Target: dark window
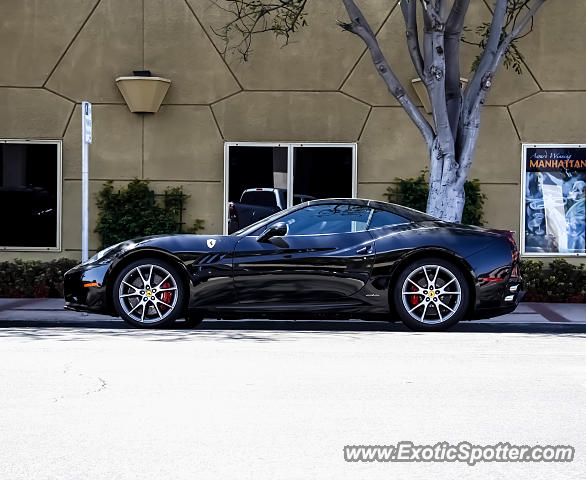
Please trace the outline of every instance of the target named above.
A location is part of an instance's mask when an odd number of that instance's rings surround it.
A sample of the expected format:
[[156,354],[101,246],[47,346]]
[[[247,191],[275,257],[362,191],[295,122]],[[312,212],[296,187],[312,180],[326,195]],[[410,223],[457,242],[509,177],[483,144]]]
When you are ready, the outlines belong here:
[[409,222],[405,218],[387,211],[379,210],[375,210],[372,217],[371,221],[369,225],[369,229],[372,229],[387,226],[407,223]]
[[57,208],[58,202],[58,145],[53,143],[40,144],[28,143],[0,143],[0,209],[3,225],[0,231],[0,247],[57,247]]
[[365,230],[370,215],[371,209],[365,206],[344,204],[339,205],[331,204],[323,204],[321,205],[309,206],[293,212],[278,219],[277,221],[287,223],[289,227],[288,235],[308,235],[356,232]]
[[347,147],[318,147],[305,146],[301,147],[294,147],[294,160],[293,169],[294,173],[293,184],[293,206],[302,203],[308,199],[345,198],[352,197],[352,149]]

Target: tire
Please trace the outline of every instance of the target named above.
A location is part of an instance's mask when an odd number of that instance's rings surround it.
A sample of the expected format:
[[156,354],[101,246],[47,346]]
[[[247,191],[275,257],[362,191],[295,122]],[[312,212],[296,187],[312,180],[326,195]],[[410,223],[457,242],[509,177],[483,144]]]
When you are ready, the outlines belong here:
[[399,275],[393,288],[392,297],[396,312],[402,321],[409,329],[417,331],[443,331],[453,326],[463,319],[467,311],[470,298],[469,287],[461,270],[452,263],[443,259],[430,257],[418,260],[405,267]]
[[123,268],[116,278],[112,293],[114,306],[119,316],[130,325],[141,328],[164,328],[173,325],[176,319],[182,316],[184,312],[186,289],[182,278],[177,268],[167,262],[153,258],[144,258],[131,263]]

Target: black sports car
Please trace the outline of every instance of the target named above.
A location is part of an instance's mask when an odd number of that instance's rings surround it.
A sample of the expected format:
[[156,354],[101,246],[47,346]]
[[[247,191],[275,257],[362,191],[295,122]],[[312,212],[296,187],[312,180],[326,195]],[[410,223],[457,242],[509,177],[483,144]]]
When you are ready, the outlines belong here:
[[401,320],[411,329],[438,330],[447,328],[462,320],[502,315],[514,310],[522,296],[522,281],[518,271],[519,255],[511,232],[443,222],[420,212],[393,204],[363,199],[329,199],[310,201],[277,213],[230,235],[170,235],[139,238],[111,246],[65,274],[65,308],[120,316],[131,325],[141,327],[165,327],[184,317],[187,325],[196,325],[204,318],[349,318]]

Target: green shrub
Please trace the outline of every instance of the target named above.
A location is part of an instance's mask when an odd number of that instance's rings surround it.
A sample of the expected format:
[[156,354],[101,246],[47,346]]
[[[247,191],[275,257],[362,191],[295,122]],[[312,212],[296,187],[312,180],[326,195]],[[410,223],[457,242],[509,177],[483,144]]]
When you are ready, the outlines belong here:
[[575,265],[569,263],[563,259],[554,259],[546,268],[542,261],[523,260],[521,263],[521,272],[524,279],[526,292],[524,301],[545,302],[584,303],[586,299],[586,271],[583,264]]
[[185,201],[190,197],[183,192],[182,187],[167,188],[159,201],[154,191],[149,189],[149,181],[134,179],[126,187],[115,192],[112,180],[105,183],[97,198],[98,218],[95,230],[100,236],[101,249],[131,238],[151,235],[181,233],[195,233],[203,228],[203,220],[196,220],[193,226],[185,230],[182,221],[182,217]]
[[[424,212],[426,211],[429,188],[427,177],[427,170],[423,170],[418,177],[404,179],[400,178],[396,178],[397,184],[387,188],[385,195],[389,201]],[[462,223],[466,224],[483,226],[483,207],[486,196],[481,191],[479,179],[467,180],[464,185],[465,193],[465,203],[463,212]]]
[[35,261],[26,261],[17,259],[13,262],[0,262],[0,297],[27,298],[56,298],[63,297],[63,276],[65,272],[80,262],[73,260],[64,258],[47,262]]

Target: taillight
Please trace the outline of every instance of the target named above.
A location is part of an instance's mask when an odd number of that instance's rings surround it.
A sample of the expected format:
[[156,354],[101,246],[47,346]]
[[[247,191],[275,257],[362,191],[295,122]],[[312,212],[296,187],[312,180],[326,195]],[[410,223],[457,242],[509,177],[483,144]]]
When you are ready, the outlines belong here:
[[235,208],[233,204],[231,202],[229,205],[229,218],[233,219],[237,218],[237,213]]

